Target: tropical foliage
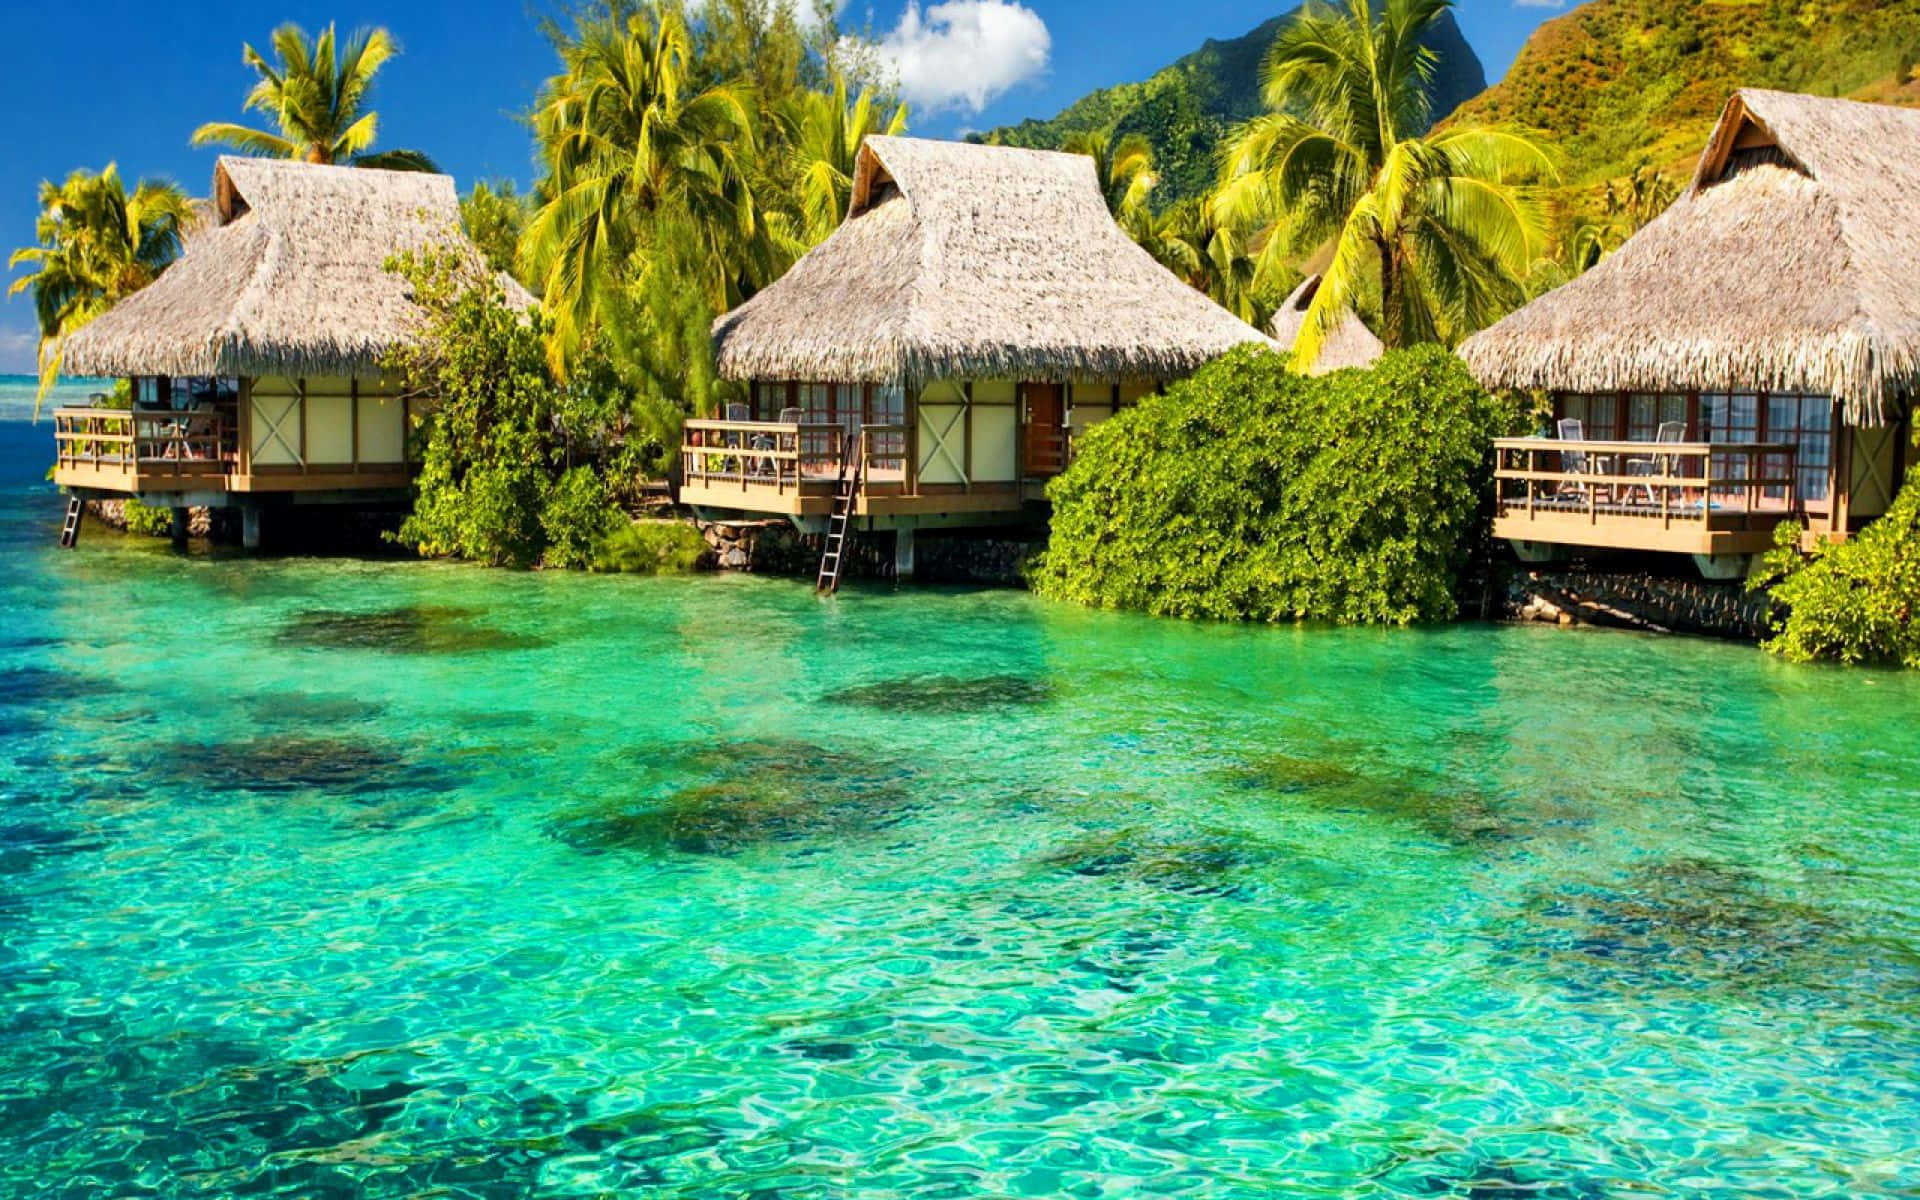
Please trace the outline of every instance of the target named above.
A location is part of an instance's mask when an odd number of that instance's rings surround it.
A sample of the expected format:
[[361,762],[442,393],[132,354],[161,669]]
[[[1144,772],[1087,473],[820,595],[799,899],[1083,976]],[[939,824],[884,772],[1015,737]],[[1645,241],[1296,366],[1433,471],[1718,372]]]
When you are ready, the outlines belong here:
[[1803,529],[1795,522],[1778,530],[1776,547],[1751,582],[1754,587],[1770,587],[1776,610],[1773,638],[1765,644],[1770,651],[1797,662],[1827,661],[1920,668],[1920,486],[1904,486],[1887,512],[1846,543],[1820,546],[1804,557],[1798,548]]
[[1147,243],[1153,236],[1154,224],[1150,201],[1158,180],[1154,169],[1152,148],[1145,138],[1137,134],[1120,135],[1109,129],[1073,133],[1066,138],[1062,147],[1064,151],[1092,158],[1105,202],[1117,223],[1137,241]]
[[205,123],[192,134],[193,146],[220,144],[257,156],[400,170],[436,170],[429,157],[416,150],[372,151],[378,132],[378,114],[366,106],[376,76],[383,65],[400,52],[390,32],[380,28],[356,32],[341,45],[331,24],[313,39],[297,24],[287,23],[273,30],[270,43],[274,62],[250,45],[243,46],[244,63],[260,77],[245,99],[243,108],[267,115],[278,128],[273,132],[228,122]]
[[468,235],[479,249],[492,269],[516,276],[518,243],[537,205],[533,197],[520,193],[512,181],[483,181],[475,183],[460,203],[463,224]]
[[151,282],[179,255],[192,211],[186,194],[171,183],[142,179],[129,194],[113,163],[97,174],[77,170],[63,183],[42,182],[35,245],[14,251],[9,267],[31,266],[33,270],[14,281],[8,294],[30,292],[40,332],[38,405],[60,374],[65,339],[117,301]]
[[811,245],[824,240],[838,226],[848,210],[856,158],[861,144],[869,134],[898,135],[907,128],[908,110],[903,103],[886,112],[872,90],[863,90],[849,102],[847,80],[836,74],[827,92],[800,92],[792,108],[794,171],[799,181],[798,197],[806,241]]
[[397,539],[425,555],[458,557],[507,566],[583,566],[592,561],[597,543],[621,524],[617,493],[632,469],[610,420],[609,380],[588,369],[563,382],[550,368],[546,355],[544,320],[514,311],[492,279],[474,280],[455,254],[403,258],[392,267],[406,274],[431,321],[420,343],[394,351],[383,365],[412,393],[436,398],[418,433],[420,467],[413,510],[399,529]]
[[[1243,126],[1228,149],[1222,186],[1212,203],[1227,223],[1260,229],[1273,246],[1302,250],[1331,243],[1332,255],[1294,350],[1297,365],[1310,365],[1345,313],[1372,299],[1383,341],[1392,349],[1430,340],[1453,344],[1517,303],[1543,226],[1539,207],[1526,183],[1550,169],[1545,152],[1520,134],[1489,128],[1452,128],[1424,135],[1430,116],[1427,87],[1436,59],[1421,39],[1451,5],[1446,0],[1347,0],[1344,10],[1312,7],[1280,34],[1267,58],[1262,91],[1270,111]],[[1271,265],[1284,260],[1271,249],[1261,257]]]
[[[1074,135],[1105,133],[1116,139],[1143,138],[1157,167],[1154,206],[1161,213],[1182,203],[1202,199],[1213,189],[1217,176],[1216,151],[1235,127],[1260,114],[1260,73],[1263,61],[1275,38],[1296,19],[1302,9],[1290,7],[1241,37],[1209,41],[1144,81],[1117,85],[1090,93],[1047,121],[1032,120],[977,136],[987,142],[1043,149],[1064,149]],[[1442,17],[1425,42],[1439,59],[1429,85],[1432,112],[1442,116],[1486,87],[1484,69],[1451,17]]]
[[1389,354],[1375,369],[1310,378],[1289,371],[1283,356],[1244,348],[1095,428],[1083,439],[1074,463],[1048,489],[1054,506],[1051,539],[1032,581],[1042,594],[1092,605],[1195,618],[1401,624],[1449,619],[1472,551],[1483,544],[1491,500],[1491,438],[1515,430],[1517,412],[1478,388],[1457,358],[1435,346]]
[[851,51],[825,10],[804,26],[792,4],[754,0],[712,0],[694,14],[671,0],[611,1],[547,29],[563,67],[545,86],[533,122],[545,174],[516,252],[520,273],[546,300],[550,365],[565,376],[584,352],[611,366],[630,398],[629,425],[655,450],[654,469],[664,469],[682,418],[714,409],[725,391],[713,368],[708,332],[715,317],[772,281],[843,219],[858,145],[866,134],[903,132],[907,112],[879,90],[853,88]]

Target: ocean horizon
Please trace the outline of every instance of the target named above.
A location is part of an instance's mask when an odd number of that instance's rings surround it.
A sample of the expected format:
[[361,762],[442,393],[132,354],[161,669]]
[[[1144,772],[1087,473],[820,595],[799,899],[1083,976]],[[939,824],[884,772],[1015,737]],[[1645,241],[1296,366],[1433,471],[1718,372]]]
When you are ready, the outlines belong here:
[[[33,419],[38,381],[36,376],[24,374],[0,374],[0,421],[27,421]],[[41,407],[43,417],[62,405],[85,404],[93,394],[111,388],[113,379],[76,377],[59,379]]]

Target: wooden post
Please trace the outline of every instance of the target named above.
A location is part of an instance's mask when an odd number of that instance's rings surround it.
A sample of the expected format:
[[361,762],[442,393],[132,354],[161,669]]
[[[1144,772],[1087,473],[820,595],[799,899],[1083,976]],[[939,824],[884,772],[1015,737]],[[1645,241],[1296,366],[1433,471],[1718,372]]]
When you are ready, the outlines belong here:
[[350,406],[350,429],[352,468],[352,473],[356,474],[360,473],[361,450],[360,445],[360,432],[358,414],[358,401],[359,397],[357,376],[351,376],[349,400]]
[[974,469],[973,464],[973,428],[976,412],[973,403],[972,380],[967,380],[962,383],[963,409],[963,473],[965,477],[963,485],[964,491],[970,494],[973,490]]
[[1850,506],[1852,478],[1852,430],[1845,420],[1841,404],[1834,402],[1830,424],[1830,433],[1832,450],[1830,471],[1828,536],[1831,541],[1843,541],[1850,531]]

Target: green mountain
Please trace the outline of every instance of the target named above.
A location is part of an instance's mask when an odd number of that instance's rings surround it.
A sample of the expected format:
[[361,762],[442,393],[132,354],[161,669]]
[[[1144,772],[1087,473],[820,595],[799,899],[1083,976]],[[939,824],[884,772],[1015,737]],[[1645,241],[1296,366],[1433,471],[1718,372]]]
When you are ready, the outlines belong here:
[[1604,181],[1620,178],[1642,163],[1660,170],[1673,182],[1683,181],[1729,95],[1739,87],[1752,86],[1904,104],[1920,104],[1920,90],[1911,79],[1920,44],[1920,0],[1594,0],[1541,26],[1528,41],[1504,81],[1464,105],[1449,121],[1509,123],[1537,130],[1563,157],[1563,182],[1589,201]]
[[[1145,80],[1101,89],[1080,99],[1050,120],[1032,119],[969,139],[1033,148],[1057,149],[1070,133],[1116,127],[1120,134],[1141,133],[1150,141],[1161,182],[1154,195],[1158,209],[1209,190],[1216,176],[1216,154],[1231,128],[1261,112],[1259,77],[1263,58],[1282,27],[1300,12],[1297,7],[1271,19],[1245,35],[1229,40],[1212,40]],[[1434,114],[1445,114],[1486,88],[1484,68],[1449,13],[1437,24],[1430,42],[1440,59],[1433,85]]]

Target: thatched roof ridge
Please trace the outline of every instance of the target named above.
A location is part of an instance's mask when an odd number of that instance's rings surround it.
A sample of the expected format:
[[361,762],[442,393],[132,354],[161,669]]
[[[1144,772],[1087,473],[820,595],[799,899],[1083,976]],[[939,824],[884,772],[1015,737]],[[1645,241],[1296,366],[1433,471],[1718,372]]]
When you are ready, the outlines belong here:
[[[1307,372],[1311,375],[1324,375],[1340,369],[1369,367],[1385,353],[1383,342],[1369,330],[1356,313],[1349,309],[1323,344],[1320,354]],[[1292,348],[1304,326],[1309,308],[1323,280],[1322,275],[1313,275],[1304,280],[1276,311],[1270,327],[1273,338],[1284,348]]]
[[1091,160],[1083,155],[873,135],[861,146],[847,222],[775,283],[714,324],[718,368],[728,378],[918,383],[937,378],[1098,379],[1162,380],[1182,376],[1240,344],[1272,342],[1166,271],[1117,227],[1105,207]]
[[1564,391],[1774,391],[1832,395],[1855,424],[1883,424],[1920,388],[1920,291],[1911,281],[1911,265],[1920,259],[1920,111],[1752,89],[1735,94],[1716,128],[1688,188],[1669,209],[1598,266],[1465,342],[1460,353],[1487,386]]
[[[405,280],[383,267],[390,255],[430,247],[466,247],[453,180],[443,175],[307,164],[302,162],[222,156],[216,166],[209,210],[190,235],[182,255],[159,279],[76,332],[65,348],[66,369],[93,375],[342,375],[372,372],[385,352],[418,333],[420,315]],[[532,304],[525,291],[505,280],[513,304]]]

